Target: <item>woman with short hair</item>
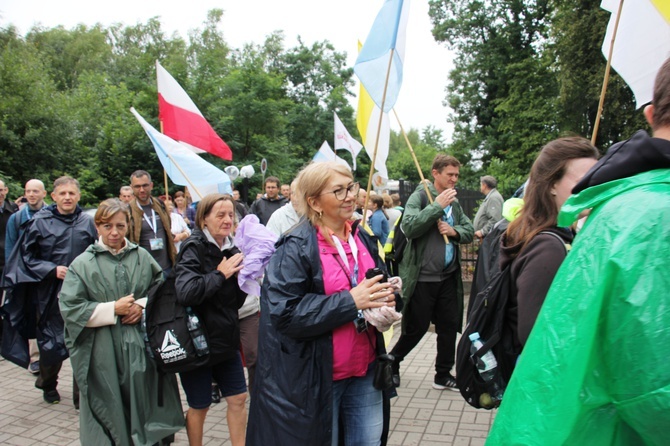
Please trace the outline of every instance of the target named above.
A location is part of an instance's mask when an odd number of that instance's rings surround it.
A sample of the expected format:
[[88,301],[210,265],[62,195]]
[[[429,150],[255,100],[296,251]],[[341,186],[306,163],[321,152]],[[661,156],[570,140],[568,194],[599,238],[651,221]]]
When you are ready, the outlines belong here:
[[245,441],[246,413],[245,403],[247,390],[240,351],[240,337],[238,311],[247,295],[239,289],[237,274],[242,268],[243,256],[233,243],[232,232],[235,226],[235,206],[231,196],[222,194],[209,194],[199,202],[195,219],[196,228],[188,239],[182,243],[179,261],[175,267],[175,282],[178,303],[190,307],[203,325],[209,348],[209,363],[193,371],[180,373],[180,378],[189,406],[186,417],[187,434],[190,446],[202,446],[204,422],[212,400],[212,382],[216,383],[227,403],[227,420],[232,446],[242,446]]
[[75,378],[80,390],[80,442],[85,445],[153,445],[181,430],[184,424],[178,387],[174,375],[164,375],[162,387],[163,406],[159,406],[159,374],[153,361],[146,355],[144,339],[139,324],[149,288],[164,278],[161,268],[147,251],[126,239],[130,216],[128,206],[117,199],[107,199],[100,204],[94,220],[100,239],[73,261],[66,275],[59,297],[59,304],[65,324],[65,340],[69,351]]

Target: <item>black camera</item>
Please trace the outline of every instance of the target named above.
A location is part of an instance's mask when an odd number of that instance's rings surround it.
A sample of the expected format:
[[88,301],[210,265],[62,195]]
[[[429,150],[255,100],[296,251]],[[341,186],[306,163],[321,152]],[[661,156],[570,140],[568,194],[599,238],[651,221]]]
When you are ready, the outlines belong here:
[[387,282],[388,280],[387,274],[379,268],[374,267],[376,268],[367,269],[365,276],[366,279],[370,279],[379,275],[382,275],[383,277],[380,282],[381,283]]

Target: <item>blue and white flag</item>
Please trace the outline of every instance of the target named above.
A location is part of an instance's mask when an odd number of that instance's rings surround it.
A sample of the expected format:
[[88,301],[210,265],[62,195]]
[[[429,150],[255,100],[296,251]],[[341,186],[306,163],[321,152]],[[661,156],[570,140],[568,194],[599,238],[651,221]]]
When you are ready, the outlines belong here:
[[[409,0],[386,0],[377,16],[368,36],[359,54],[354,67],[354,71],[375,103],[385,112],[389,112],[396,103],[403,78],[403,64],[405,53],[406,32],[409,10]],[[387,72],[388,74],[388,84],[386,88],[386,96],[384,99],[384,89],[387,82]],[[390,54],[393,49],[393,56],[391,60]],[[389,71],[389,62],[391,66]]]
[[200,201],[206,195],[210,193],[223,193],[232,194],[231,182],[229,176],[223,171],[203,159],[194,152],[171,138],[159,132],[146,121],[135,109],[131,108],[130,110],[140,123],[151,141],[161,163],[167,174],[174,184],[188,187],[194,202]]

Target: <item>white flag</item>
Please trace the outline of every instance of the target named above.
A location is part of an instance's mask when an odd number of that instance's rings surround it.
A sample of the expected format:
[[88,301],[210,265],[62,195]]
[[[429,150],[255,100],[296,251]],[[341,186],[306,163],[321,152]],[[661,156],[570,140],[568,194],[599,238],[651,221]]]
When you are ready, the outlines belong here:
[[353,169],[356,170],[356,158],[363,146],[357,141],[353,139],[335,112],[334,113],[334,133],[335,137],[334,142],[334,149],[336,150],[343,149],[348,151],[352,154],[353,164]]
[[347,162],[336,154],[331,148],[326,140],[324,142],[313,158],[313,161],[316,162],[335,161],[341,164],[346,165],[351,171],[351,168]]
[[[666,0],[639,0],[624,2],[622,10],[612,56],[611,65],[626,82],[634,93],[637,108],[651,101],[653,86],[656,75],[664,61],[670,56],[670,2]],[[602,47],[603,54],[608,57],[618,9],[619,0],[603,0],[601,4],[602,8],[612,13]]]

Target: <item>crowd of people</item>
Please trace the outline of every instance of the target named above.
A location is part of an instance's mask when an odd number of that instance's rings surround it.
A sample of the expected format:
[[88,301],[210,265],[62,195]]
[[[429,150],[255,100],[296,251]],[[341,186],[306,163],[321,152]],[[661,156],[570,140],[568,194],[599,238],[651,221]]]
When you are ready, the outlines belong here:
[[[653,444],[664,444],[670,379],[663,352],[668,340],[668,242],[670,174],[670,59],[656,77],[653,101],[644,111],[654,136],[643,131],[609,149],[603,159],[590,141],[574,136],[549,141],[538,153],[522,195],[504,202],[493,176],[480,177],[483,199],[472,222],[461,208],[457,191],[461,163],[451,155],[437,154],[431,167],[432,181],[420,183],[402,208],[398,196],[367,194],[354,179],[350,170],[334,162],[309,163],[290,185],[268,176],[263,194],[249,206],[237,194],[209,194],[193,206],[186,191],[154,198],[152,176],[145,170],[134,171],[117,197],[101,202],[92,218],[79,207],[80,184],[67,175],[54,180],[49,206],[45,185],[38,178],[27,181],[20,207],[7,198],[8,188],[0,180],[0,267],[2,271],[2,356],[37,375],[35,384],[48,404],[59,404],[58,379],[63,362],[69,357],[73,368],[73,403],[79,411],[81,444],[140,445],[170,444],[184,426],[190,445],[201,445],[207,410],[223,397],[227,404],[226,419],[232,445],[385,445],[390,427],[390,399],[398,395],[402,362],[434,323],[437,336],[433,389],[458,391],[454,370],[457,334],[463,327],[464,302],[459,245],[482,240],[475,287],[480,290],[495,271],[510,266],[512,280],[513,330],[521,353],[488,440],[491,444],[593,444]],[[173,277],[179,303],[195,315],[207,335],[208,357],[206,364],[178,375],[189,407],[183,414],[176,375],[163,375],[149,355],[142,324],[150,288]],[[275,244],[258,279],[263,284],[256,296],[238,279],[247,264],[234,236],[241,220],[261,227]],[[400,229],[408,241],[396,276],[389,276],[380,248]],[[383,334],[400,320],[401,334],[389,353]],[[389,384],[384,383],[382,357],[391,361]],[[537,397],[552,388],[552,397]]]

